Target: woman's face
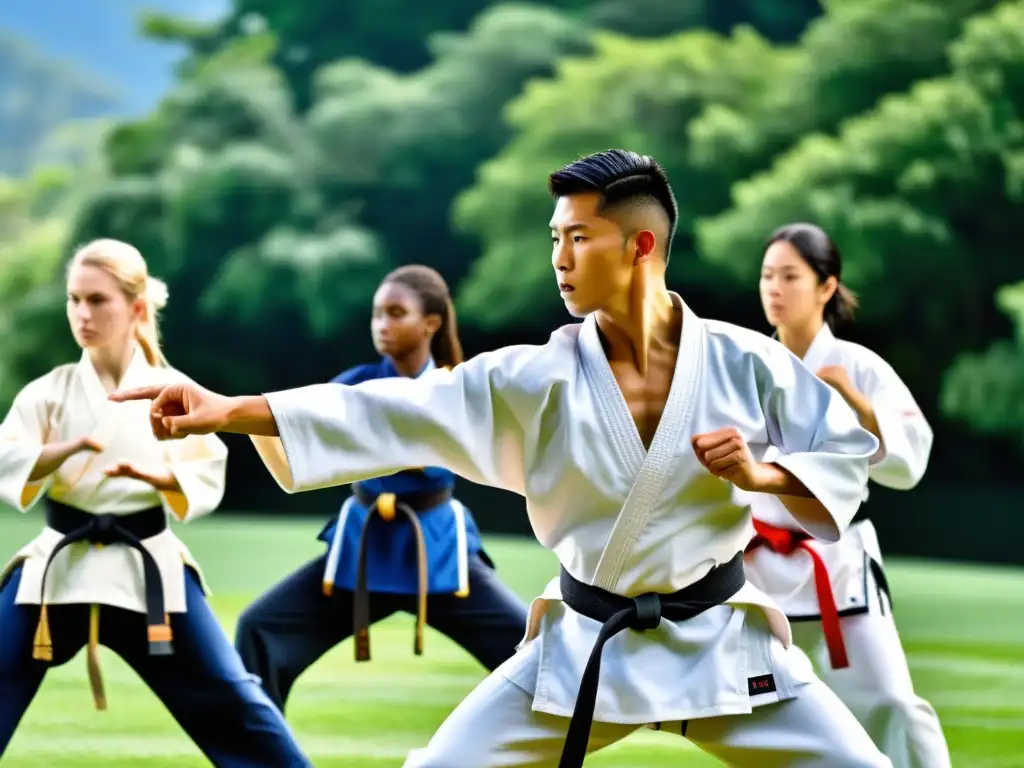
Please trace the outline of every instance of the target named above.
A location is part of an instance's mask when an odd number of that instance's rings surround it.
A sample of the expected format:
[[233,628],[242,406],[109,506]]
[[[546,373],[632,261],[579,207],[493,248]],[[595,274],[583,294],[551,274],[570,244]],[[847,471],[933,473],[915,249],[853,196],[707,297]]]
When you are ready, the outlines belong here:
[[140,310],[138,301],[131,301],[123,292],[114,277],[98,267],[87,265],[73,265],[69,271],[67,282],[67,316],[75,341],[84,349],[104,347],[127,343]]
[[423,345],[429,343],[439,324],[436,315],[424,315],[421,299],[411,288],[396,282],[389,282],[380,286],[374,296],[371,329],[374,346],[379,354],[394,358],[401,358],[414,352]]
[[831,277],[823,283],[819,281],[818,276],[790,242],[778,241],[770,245],[764,255],[759,284],[761,300],[767,320],[774,327],[799,327],[822,321],[825,308],[837,285],[835,278]]

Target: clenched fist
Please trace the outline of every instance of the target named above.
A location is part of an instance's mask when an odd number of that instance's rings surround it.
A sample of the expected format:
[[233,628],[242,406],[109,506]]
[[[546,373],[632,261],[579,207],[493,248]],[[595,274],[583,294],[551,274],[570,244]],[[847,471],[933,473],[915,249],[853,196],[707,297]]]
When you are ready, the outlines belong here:
[[853,384],[846,369],[841,366],[825,366],[817,370],[816,375],[819,379],[831,386],[841,394],[847,393],[853,390]]
[[695,453],[702,465],[717,477],[723,478],[742,490],[753,492],[761,492],[774,478],[772,467],[756,462],[740,432],[734,428],[727,428],[693,436],[691,442]]
[[152,386],[120,391],[110,394],[109,399],[116,402],[151,400],[150,422],[154,435],[160,440],[184,438],[189,435],[210,434],[221,430],[227,425],[230,414],[231,398],[215,393],[191,382],[159,386]]

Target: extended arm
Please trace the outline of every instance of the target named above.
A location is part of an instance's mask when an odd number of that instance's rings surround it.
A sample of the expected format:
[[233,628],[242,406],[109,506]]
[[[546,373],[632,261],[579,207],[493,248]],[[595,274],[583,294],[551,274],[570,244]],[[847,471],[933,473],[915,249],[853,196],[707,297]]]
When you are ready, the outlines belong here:
[[437,369],[415,379],[401,377],[372,380],[353,386],[322,384],[268,394],[262,398],[235,399],[225,430],[253,435],[254,445],[280,486],[289,492],[317,489],[393,473],[411,467],[442,466],[471,481],[516,492],[523,493],[523,437],[519,422],[504,398],[510,381],[503,352],[481,355],[451,371]]

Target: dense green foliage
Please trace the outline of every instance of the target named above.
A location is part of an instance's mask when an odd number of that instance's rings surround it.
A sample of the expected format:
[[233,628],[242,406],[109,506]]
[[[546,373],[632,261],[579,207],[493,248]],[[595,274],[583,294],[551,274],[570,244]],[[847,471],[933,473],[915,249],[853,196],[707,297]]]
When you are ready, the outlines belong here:
[[179,82],[152,114],[112,129],[92,170],[70,178],[46,170],[0,188],[0,215],[17,222],[0,234],[0,327],[20,329],[0,357],[0,397],[9,400],[19,383],[73,354],[60,327],[61,263],[75,244],[99,235],[126,238],[141,247],[172,293],[163,328],[171,361],[203,381],[232,392],[318,381],[372,354],[366,324],[370,294],[381,275],[398,264],[423,261],[440,269],[454,287],[470,352],[513,341],[539,341],[565,317],[548,269],[546,174],[581,153],[617,145],[652,152],[666,165],[676,185],[682,211],[670,278],[698,311],[764,329],[755,289],[761,244],[772,228],[792,219],[813,219],[832,231],[845,253],[847,282],[862,295],[863,313],[849,335],[874,347],[904,376],[937,426],[936,465],[944,479],[1005,479],[1020,459],[1001,442],[967,432],[1020,434],[1024,338],[1012,336],[1020,289],[995,292],[1024,280],[1024,260],[1016,252],[1024,221],[1017,213],[1024,189],[1024,1],[832,0],[821,10],[809,0],[686,1],[564,0],[541,5],[470,0],[441,4],[390,2],[386,13],[362,13],[353,4],[238,0],[223,23],[199,25],[153,14],[144,21],[147,35],[189,44]]

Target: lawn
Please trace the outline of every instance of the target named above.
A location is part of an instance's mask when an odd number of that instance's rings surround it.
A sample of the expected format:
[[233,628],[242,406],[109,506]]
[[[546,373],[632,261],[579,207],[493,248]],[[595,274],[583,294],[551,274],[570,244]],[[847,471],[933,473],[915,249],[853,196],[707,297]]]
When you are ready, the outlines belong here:
[[[917,687],[939,710],[953,753],[953,766],[969,768],[1021,768],[1024,756],[1024,571],[944,563],[893,561],[889,567],[898,620]],[[289,705],[289,717],[304,747],[317,767],[378,768],[401,765],[408,750],[424,744],[446,715],[484,676],[484,669],[445,638],[431,630],[424,657],[411,656],[412,616],[395,616],[374,629],[374,662],[355,665],[350,641],[328,654],[299,681]],[[9,768],[120,768],[124,766],[184,768],[209,765],[149,691],[114,654],[102,650],[110,709],[103,714],[93,711],[82,656],[50,673],[3,759]],[[320,520],[213,517],[177,529],[198,558],[215,593],[211,601],[229,634],[241,610],[264,589],[320,550],[314,538]],[[644,731],[586,761],[592,768],[647,768],[720,765],[677,736]],[[530,540],[492,538],[487,543],[504,579],[529,600],[556,571],[554,558]],[[0,556],[11,553],[38,531],[39,515],[20,516],[4,511],[0,524]]]

